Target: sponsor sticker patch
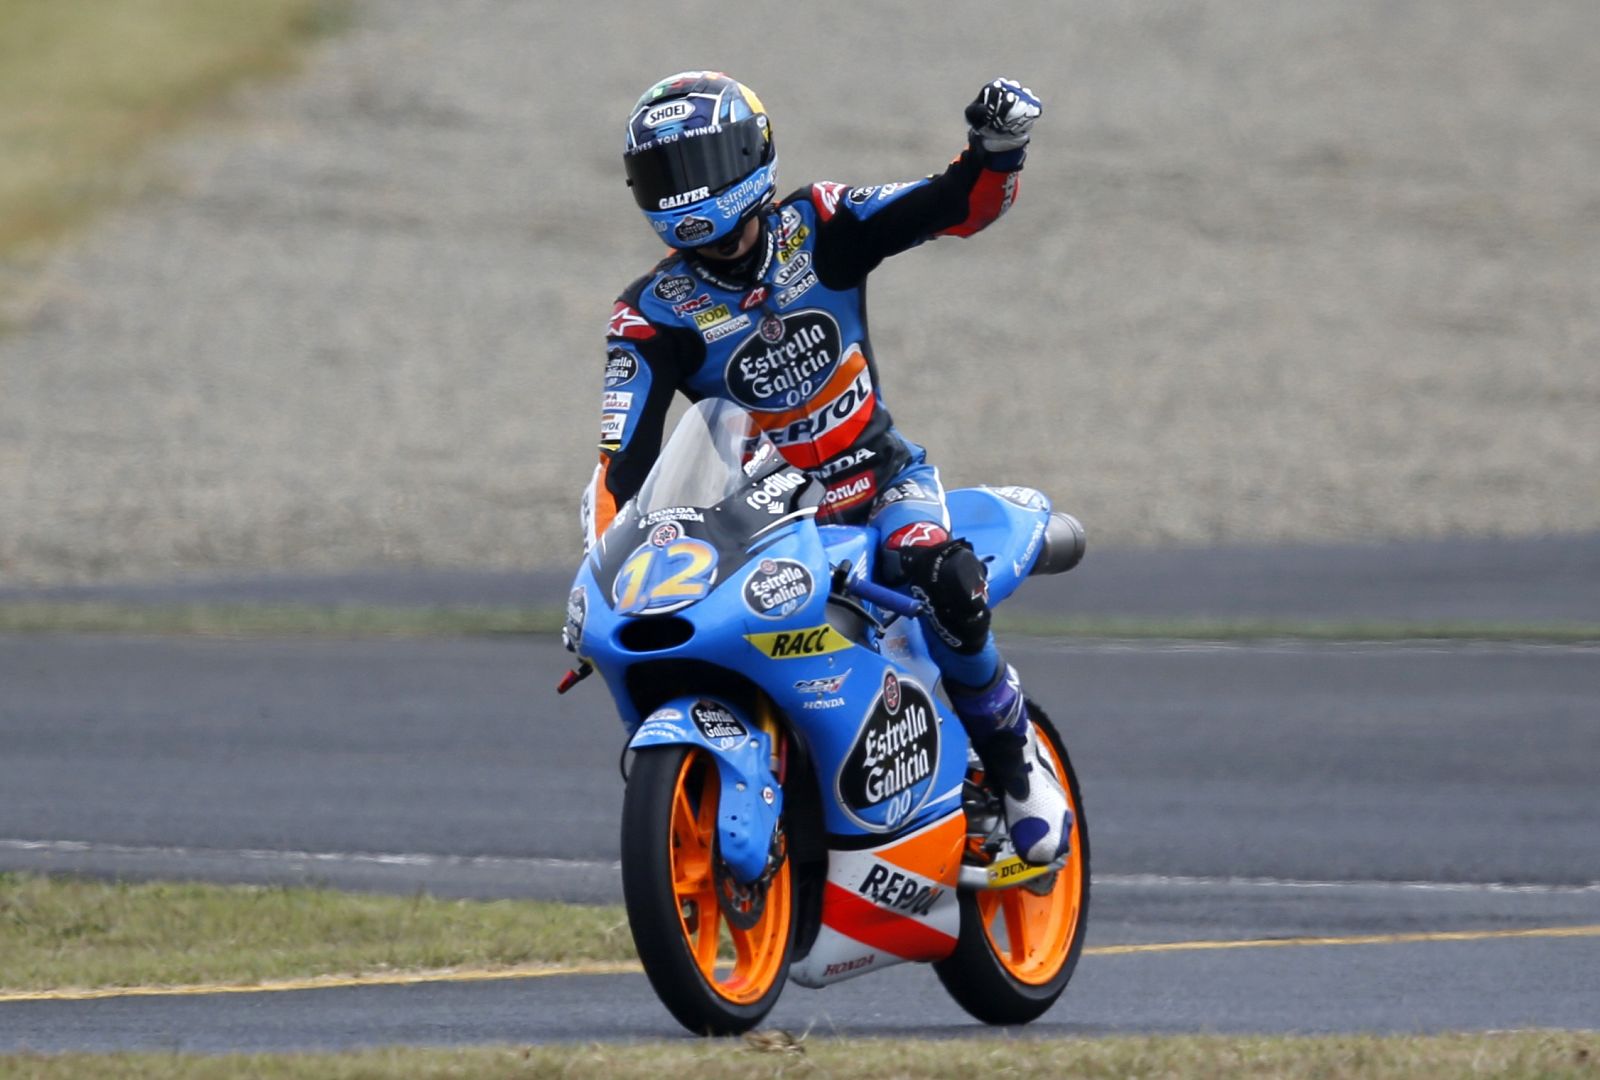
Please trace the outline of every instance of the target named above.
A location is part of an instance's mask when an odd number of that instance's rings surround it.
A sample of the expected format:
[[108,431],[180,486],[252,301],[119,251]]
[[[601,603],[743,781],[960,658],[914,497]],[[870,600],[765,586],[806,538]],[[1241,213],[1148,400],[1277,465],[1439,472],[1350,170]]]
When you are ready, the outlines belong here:
[[646,127],[653,128],[672,122],[684,120],[693,115],[695,110],[694,106],[690,101],[682,98],[655,106],[646,111],[641,121]]
[[683,301],[674,305],[672,311],[678,315],[685,315],[704,310],[710,307],[714,302],[710,294],[701,294],[688,300]]
[[851,641],[826,624],[820,626],[790,631],[749,634],[744,636],[751,645],[771,659],[794,659],[821,656],[851,648]]
[[785,513],[789,502],[788,496],[803,486],[808,479],[804,473],[794,470],[775,473],[764,479],[761,486],[746,497],[746,504],[753,510],[763,510],[775,516],[780,516]]
[[863,879],[857,890],[859,894],[882,907],[906,914],[927,916],[934,905],[946,891],[942,886],[925,884],[913,877],[896,870],[892,870],[880,863],[874,863]]
[[701,700],[691,708],[691,718],[704,738],[724,749],[728,749],[739,741],[749,736],[749,732],[745,725],[725,707],[715,702]]
[[796,301],[818,283],[818,279],[814,271],[806,274],[792,286],[783,289],[775,296],[775,302],[778,307],[787,307]]
[[697,189],[663,197],[658,200],[658,209],[665,210],[684,206],[708,197],[710,188],[702,187]]
[[724,322],[702,331],[702,337],[707,342],[713,342],[744,330],[750,326],[751,321],[749,314],[741,314],[730,321]]
[[638,524],[639,529],[646,528],[664,521],[683,521],[704,522],[704,516],[699,510],[689,507],[670,507],[653,511],[643,517]]
[[1022,508],[1030,510],[1045,510],[1048,506],[1048,501],[1044,495],[1036,489],[1020,486],[986,487],[986,489],[1003,499]]
[[774,276],[774,283],[779,286],[785,286],[810,269],[812,264],[812,255],[808,252],[799,252],[781,267]]
[[583,630],[586,621],[587,609],[587,598],[586,589],[580,585],[570,591],[566,609],[565,630],[568,642],[574,648],[581,645]]
[[911,818],[929,796],[936,776],[940,748],[937,713],[926,691],[918,684],[886,670],[883,685],[839,771],[835,784],[840,804],[854,823],[868,831],[888,832]]
[[673,235],[679,242],[687,244],[694,244],[708,239],[715,230],[715,225],[708,219],[696,216],[690,216],[681,220],[673,229]]
[[759,561],[753,573],[747,578],[743,590],[743,597],[747,607],[756,615],[766,618],[784,618],[804,606],[813,594],[815,585],[812,574],[804,564],[794,559],[782,558],[777,559],[765,558]]
[[610,387],[626,384],[634,378],[638,371],[638,361],[630,351],[619,347],[613,347],[607,351],[607,362],[605,372],[605,386]]
[[619,443],[626,427],[627,413],[611,412],[604,412],[601,417],[600,438],[601,443]]
[[799,406],[824,384],[839,362],[842,344],[839,326],[832,316],[820,310],[809,310],[763,320],[763,332],[740,346],[729,359],[724,375],[731,394],[739,404],[756,411],[781,411]]
[[727,304],[720,304],[709,309],[695,313],[692,318],[696,327],[703,330],[732,319],[732,312]]
[[603,394],[603,409],[625,411],[630,410],[633,397],[632,391],[621,391],[609,390]]
[[822,499],[822,510],[831,513],[836,513],[871,500],[875,492],[875,480],[873,475],[869,472],[842,481],[828,488]]
[[662,279],[656,283],[653,291],[658,298],[667,303],[676,303],[691,293],[695,287],[693,279],[682,275],[674,275]]

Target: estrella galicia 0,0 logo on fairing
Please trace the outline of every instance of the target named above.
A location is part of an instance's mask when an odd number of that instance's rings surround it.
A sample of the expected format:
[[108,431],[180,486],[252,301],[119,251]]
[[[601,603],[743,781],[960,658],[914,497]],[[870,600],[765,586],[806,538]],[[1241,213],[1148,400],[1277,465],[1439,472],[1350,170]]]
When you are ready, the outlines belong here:
[[885,672],[884,685],[839,770],[835,784],[840,805],[855,824],[871,832],[888,832],[909,821],[927,800],[936,781],[940,749],[938,713],[926,690],[914,681],[898,676],[892,669]]

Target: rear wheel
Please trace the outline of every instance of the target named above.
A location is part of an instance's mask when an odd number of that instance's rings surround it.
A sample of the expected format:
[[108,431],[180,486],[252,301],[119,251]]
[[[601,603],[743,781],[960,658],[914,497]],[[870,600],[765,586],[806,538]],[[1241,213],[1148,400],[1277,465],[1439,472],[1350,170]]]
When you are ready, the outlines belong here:
[[937,975],[953,998],[975,1018],[991,1024],[1027,1024],[1048,1010],[1063,992],[1074,970],[1082,948],[1089,903],[1089,839],[1078,782],[1062,741],[1045,714],[1030,702],[1030,714],[1066,787],[1073,815],[1068,863],[1054,874],[1002,890],[963,891],[960,897],[961,923],[958,945],[949,957],[934,964]]
[[761,882],[749,887],[736,881],[718,855],[716,841],[720,781],[714,756],[697,746],[669,745],[639,750],[629,773],[622,815],[622,872],[625,903],[633,938],[648,978],[661,1001],[682,1025],[700,1035],[738,1034],[758,1024],[775,1003],[787,977],[795,925],[790,862],[787,858]]

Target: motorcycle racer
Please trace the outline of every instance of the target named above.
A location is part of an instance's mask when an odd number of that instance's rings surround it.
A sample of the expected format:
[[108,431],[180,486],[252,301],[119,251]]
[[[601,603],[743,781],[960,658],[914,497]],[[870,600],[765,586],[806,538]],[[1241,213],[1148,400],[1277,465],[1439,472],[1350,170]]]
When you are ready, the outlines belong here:
[[582,503],[587,542],[592,543],[643,482],[659,451],[672,395],[730,399],[745,407],[787,460],[825,485],[819,523],[873,524],[882,538],[878,576],[928,602],[923,628],[949,697],[988,773],[999,783],[1014,847],[1027,862],[1048,863],[1064,849],[1071,824],[1066,795],[1031,726],[1016,671],[1002,660],[991,633],[985,568],[966,541],[952,536],[944,489],[924,450],[897,431],[883,400],[865,312],[864,280],[884,259],[941,236],[969,237],[998,219],[1013,203],[1040,99],[1012,79],[995,79],[967,106],[968,145],[941,174],[909,182],[857,186],[822,181],[776,199],[778,163],[770,118],[751,89],[718,72],[690,71],[668,77],[647,90],[630,113],[623,163],[636,203],[671,252],[621,294],[610,315],[601,417],[600,460]]

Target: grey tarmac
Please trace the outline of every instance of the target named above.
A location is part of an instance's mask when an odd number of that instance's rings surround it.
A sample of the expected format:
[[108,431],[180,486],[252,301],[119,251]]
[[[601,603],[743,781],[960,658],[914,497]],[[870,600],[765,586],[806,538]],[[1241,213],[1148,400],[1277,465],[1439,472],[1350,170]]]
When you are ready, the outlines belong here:
[[[1600,925],[1600,789],[1591,780],[1600,752],[1594,648],[1473,644],[1224,646],[1013,641],[1007,648],[1035,695],[1061,719],[1085,787],[1097,878],[1089,945],[1509,931]],[[282,641],[39,636],[0,639],[0,722],[8,749],[0,763],[0,868],[286,881],[465,894],[614,899],[621,730],[595,684],[558,699],[550,688],[567,658],[549,638],[424,641]],[[1137,1031],[1372,1031],[1593,1026],[1600,1015],[1600,938],[1485,938],[1086,956],[1066,1000],[1029,1033]],[[346,1045],[646,1037],[676,1033],[639,975],[605,975],[390,988],[0,1005],[0,1047],[256,1049]],[[906,969],[815,992],[788,990],[772,1024],[816,1033],[973,1032],[926,971]]]

